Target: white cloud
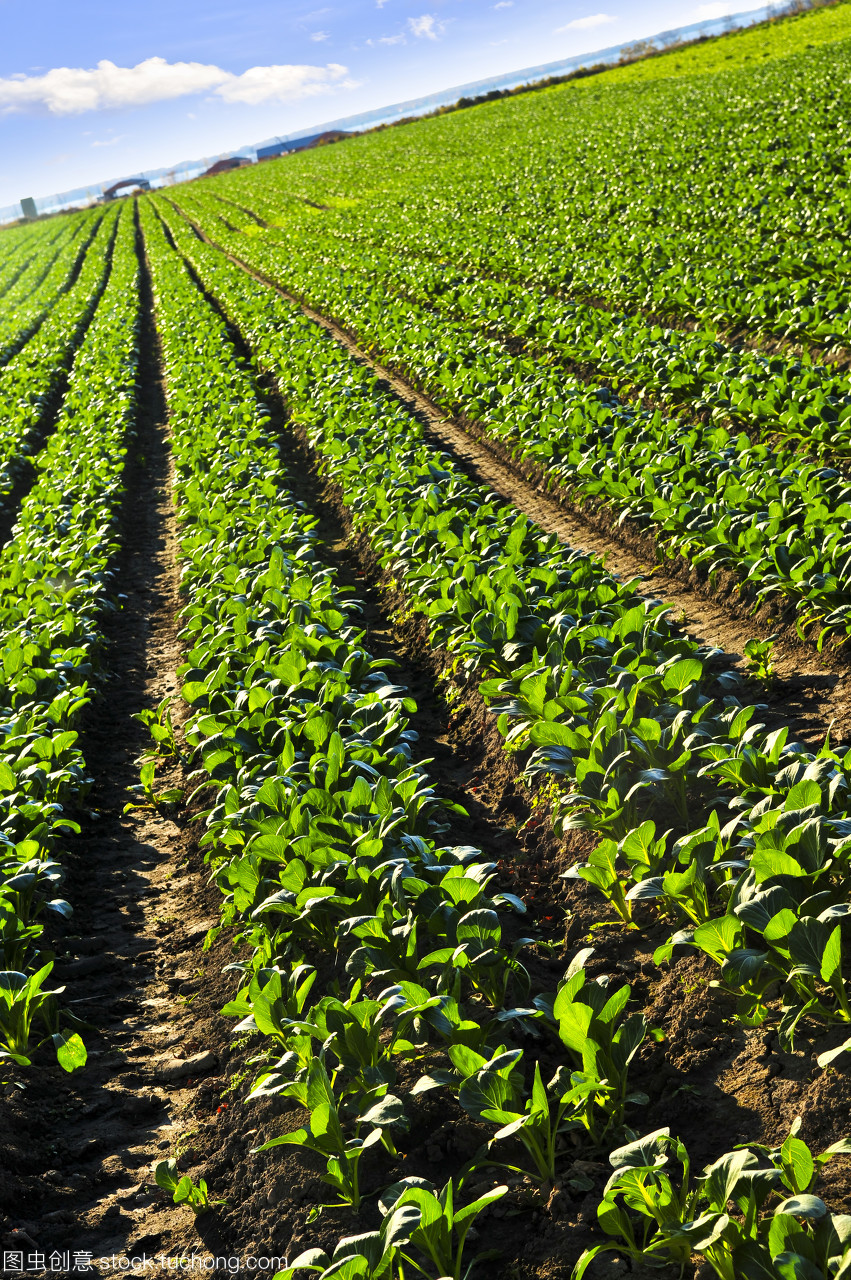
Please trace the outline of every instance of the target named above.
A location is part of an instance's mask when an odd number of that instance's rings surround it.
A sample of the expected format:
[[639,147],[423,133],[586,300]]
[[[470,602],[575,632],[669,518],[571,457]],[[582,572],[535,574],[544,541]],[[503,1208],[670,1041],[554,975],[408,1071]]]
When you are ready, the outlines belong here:
[[310,40],[314,42],[322,42],[329,39],[329,33],[324,31],[318,31],[310,34]]
[[556,33],[560,34],[568,31],[579,30],[586,30],[610,24],[618,20],[615,16],[604,13],[599,13],[573,20],[556,29]]
[[365,44],[370,46],[370,49],[375,49],[375,45],[407,45],[407,41],[404,37],[404,32],[400,31],[397,36],[379,36],[378,40],[366,40]]
[[229,103],[239,102],[253,105],[269,101],[283,101],[315,95],[332,89],[354,87],[354,82],[346,80],[347,68],[331,62],[325,66],[295,65],[256,66],[238,75],[213,65],[190,62],[168,63],[164,58],[152,57],[132,67],[120,67],[108,60],[101,60],[94,69],[59,67],[38,76],[18,74],[0,80],[0,111],[5,113],[30,109],[45,109],[55,115],[77,114],[98,109],[140,106],[192,94],[209,92]]
[[425,14],[419,17],[408,19],[408,26],[412,34],[416,37],[437,40],[445,29],[445,24],[437,21],[433,15]]
[[116,136],[103,140],[96,140],[89,144],[93,147],[104,147],[118,144],[127,135],[116,135]]
[[340,64],[330,63],[323,67],[300,65],[259,66],[250,69],[238,76],[228,74],[228,79],[215,90],[216,95],[228,103],[238,102],[254,105],[264,102],[289,100],[311,96],[324,92],[331,86],[348,89],[357,87],[357,82],[344,78],[348,69]]
[[696,14],[699,20],[709,20],[727,16],[735,11],[735,5],[730,3],[719,2],[713,3],[702,4],[697,7]]
[[513,6],[513,0],[499,0],[499,2],[493,5],[494,10],[502,10],[507,9]]

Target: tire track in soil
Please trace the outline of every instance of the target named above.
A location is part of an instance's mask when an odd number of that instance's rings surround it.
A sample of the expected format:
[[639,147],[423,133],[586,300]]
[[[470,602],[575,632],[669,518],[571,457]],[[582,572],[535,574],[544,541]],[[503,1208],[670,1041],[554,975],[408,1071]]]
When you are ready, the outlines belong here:
[[[202,229],[178,209],[197,235],[254,278],[269,287],[323,328],[360,363],[370,368],[411,414],[421,422],[430,441],[447,451],[472,479],[491,488],[503,500],[530,517],[547,533],[554,533],[570,548],[597,555],[623,582],[639,579],[652,587],[638,590],[648,599],[664,602],[685,631],[696,643],[720,650],[719,663],[738,669],[746,681],[742,699],[764,704],[771,724],[788,723],[794,736],[817,748],[829,725],[834,745],[851,740],[851,666],[842,650],[818,652],[813,644],[800,642],[792,625],[781,623],[765,607],[755,616],[740,596],[731,574],[718,591],[705,586],[683,557],[660,566],[656,561],[662,547],[650,537],[624,530],[610,512],[577,507],[563,491],[550,488],[551,479],[537,466],[520,463],[474,423],[452,419],[400,374],[371,357],[348,331],[205,235]],[[774,635],[774,682],[768,687],[749,678],[742,659],[743,647],[751,637],[766,639]]]
[[[221,1057],[205,1047],[211,1035],[223,1039],[207,1000],[192,1004],[206,959],[201,948],[208,929],[218,918],[219,894],[206,887],[197,864],[194,833],[181,821],[142,808],[123,814],[129,787],[138,781],[137,756],[150,745],[147,730],[130,716],[177,691],[179,589],[170,459],[148,279],[143,280],[145,316],[141,337],[142,377],[137,438],[128,455],[118,584],[126,596],[123,609],[104,620],[104,655],[110,673],[86,714],[82,744],[93,786],[89,799],[94,813],[78,815],[83,833],[67,840],[65,889],[75,913],[53,942],[57,957],[54,979],[66,984],[69,1007],[93,1026],[84,1035],[90,1055],[86,1068],[69,1077],[42,1052],[23,1079],[25,1093],[5,1087],[6,1106],[0,1116],[0,1247],[45,1257],[85,1250],[97,1258],[200,1249],[190,1216],[152,1183],[151,1162],[171,1155],[192,1109],[198,1081],[218,1071]],[[179,765],[158,776],[158,787],[182,784]],[[205,1233],[214,1249],[221,1245],[213,1222]],[[93,1274],[114,1274],[113,1268],[96,1265]]]

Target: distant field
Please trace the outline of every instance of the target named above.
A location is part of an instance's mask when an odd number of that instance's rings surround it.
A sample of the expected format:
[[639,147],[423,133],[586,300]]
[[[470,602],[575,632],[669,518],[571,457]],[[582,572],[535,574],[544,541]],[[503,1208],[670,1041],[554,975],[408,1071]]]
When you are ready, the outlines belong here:
[[851,5],[842,3],[560,85],[375,133],[0,236],[0,606],[4,741],[0,755],[0,1041],[3,1240],[36,1256],[178,1254],[288,1276],[552,1280],[623,1276],[820,1280],[851,1275],[851,895],[851,190]]

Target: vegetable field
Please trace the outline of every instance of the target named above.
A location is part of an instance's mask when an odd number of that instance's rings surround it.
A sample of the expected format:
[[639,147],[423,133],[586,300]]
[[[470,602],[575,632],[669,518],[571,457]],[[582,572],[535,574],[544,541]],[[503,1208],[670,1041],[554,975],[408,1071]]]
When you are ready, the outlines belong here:
[[849,286],[851,7],[842,2],[597,74],[95,209],[8,230],[0,236],[0,633],[3,744],[0,750],[0,1222],[5,1275],[219,1271],[346,1280],[565,1280],[613,1276],[823,1280],[851,1276],[851,317]]

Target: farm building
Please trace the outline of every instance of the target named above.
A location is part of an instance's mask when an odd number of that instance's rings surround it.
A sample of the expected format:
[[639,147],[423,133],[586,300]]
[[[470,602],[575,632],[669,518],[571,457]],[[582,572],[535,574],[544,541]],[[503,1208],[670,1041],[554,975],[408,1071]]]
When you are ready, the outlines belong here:
[[278,140],[274,143],[257,149],[257,162],[278,158],[286,154],[343,140],[351,135],[343,131],[335,130],[330,130],[321,133],[293,140]]
[[213,176],[251,165],[251,160],[245,157],[235,156],[218,160],[206,170],[201,176],[204,177]]
[[102,200],[107,201],[117,198],[119,194],[127,195],[137,190],[147,191],[150,190],[150,184],[147,179],[140,177],[135,177],[126,179],[120,180],[104,190],[102,194]]

